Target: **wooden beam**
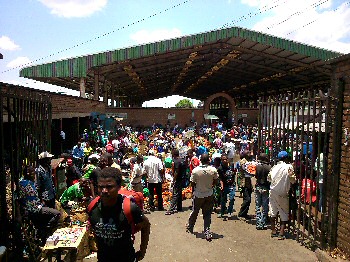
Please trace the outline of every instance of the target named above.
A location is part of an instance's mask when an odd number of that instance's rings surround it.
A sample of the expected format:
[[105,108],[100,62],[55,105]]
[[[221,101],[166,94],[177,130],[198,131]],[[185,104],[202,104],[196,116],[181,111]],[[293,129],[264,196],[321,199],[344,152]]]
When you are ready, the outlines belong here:
[[[298,61],[286,58],[280,57],[275,55],[264,53],[266,52],[257,51],[245,48],[238,46],[232,45],[234,49],[243,53],[249,53],[258,56],[267,57],[273,60],[281,61],[286,63],[295,65],[301,67],[305,67],[309,69],[311,69],[330,76],[332,72],[328,69],[322,68],[314,63],[313,64],[305,63]],[[326,63],[325,61],[324,64]]]
[[94,72],[94,91],[93,100],[95,100],[99,101],[99,74],[98,72]]
[[86,89],[85,86],[85,78],[82,77],[80,80],[80,97],[85,98],[86,98],[85,89]]
[[203,75],[198,78],[196,82],[191,85],[185,92],[185,94],[195,89],[204,81],[205,81],[222,68],[223,68],[231,61],[236,58],[240,56],[241,52],[234,50],[232,50],[223,58],[219,61],[212,67]]

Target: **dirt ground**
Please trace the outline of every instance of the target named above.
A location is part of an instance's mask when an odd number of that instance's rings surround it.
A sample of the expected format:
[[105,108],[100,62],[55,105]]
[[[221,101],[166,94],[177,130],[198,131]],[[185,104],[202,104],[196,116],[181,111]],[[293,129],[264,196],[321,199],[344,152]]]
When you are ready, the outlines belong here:
[[[237,219],[237,215],[242,199],[236,196],[234,217],[229,220],[218,219],[216,214],[212,214],[212,226],[213,238],[212,242],[207,242],[202,234],[203,226],[203,217],[199,215],[194,230],[194,234],[186,233],[185,226],[190,213],[189,207],[191,203],[190,199],[183,202],[184,211],[168,216],[164,215],[164,211],[156,211],[146,215],[151,223],[151,234],[146,256],[142,261],[148,262],[161,261],[190,261],[192,262],[201,261],[301,261],[306,262],[317,261],[315,253],[302,246],[288,234],[286,240],[270,239],[270,230],[258,231],[255,228],[255,219],[248,222],[242,221]],[[93,262],[97,261],[96,254],[92,254],[89,258],[85,258],[83,262]],[[138,250],[140,238],[140,233],[136,235],[135,249]],[[254,201],[251,205],[249,214],[254,215]]]

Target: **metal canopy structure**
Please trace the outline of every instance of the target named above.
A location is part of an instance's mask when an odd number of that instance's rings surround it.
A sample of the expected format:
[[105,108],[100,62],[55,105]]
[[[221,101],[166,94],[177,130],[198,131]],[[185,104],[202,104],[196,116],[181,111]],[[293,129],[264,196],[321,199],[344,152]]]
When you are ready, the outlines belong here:
[[28,67],[21,70],[20,76],[80,91],[80,86],[83,78],[86,93],[92,93],[101,92],[105,94],[113,93],[120,97],[126,97],[139,105],[145,101],[172,95],[181,95],[195,99],[204,100],[211,95],[220,92],[224,92],[235,98],[248,98],[291,90],[303,90],[316,87],[321,88],[330,86],[331,67],[326,61],[342,55],[343,54],[326,50],[238,27],[233,27],[142,45],[62,60],[44,64]]

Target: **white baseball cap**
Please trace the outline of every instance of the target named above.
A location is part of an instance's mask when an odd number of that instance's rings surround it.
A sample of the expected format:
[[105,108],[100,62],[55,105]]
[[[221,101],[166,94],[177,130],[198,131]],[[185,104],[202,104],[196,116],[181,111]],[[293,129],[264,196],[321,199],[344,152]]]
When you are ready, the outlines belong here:
[[38,159],[40,160],[41,159],[47,158],[51,158],[55,155],[53,155],[46,151],[43,152],[38,155]]

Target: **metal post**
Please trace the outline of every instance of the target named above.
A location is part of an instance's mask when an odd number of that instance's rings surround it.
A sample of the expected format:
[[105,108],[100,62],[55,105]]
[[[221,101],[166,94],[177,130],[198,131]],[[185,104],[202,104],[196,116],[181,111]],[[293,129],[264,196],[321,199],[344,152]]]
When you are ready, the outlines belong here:
[[335,108],[335,118],[333,146],[332,158],[333,168],[333,175],[332,177],[333,181],[330,196],[331,201],[330,202],[329,214],[330,232],[330,247],[332,251],[336,247],[337,235],[337,228],[338,208],[339,186],[340,164],[341,153],[342,133],[342,119],[343,109],[344,95],[345,83],[344,79],[338,79],[338,89],[336,90],[337,104]]
[[[8,232],[7,206],[6,199],[6,176],[4,159],[2,156],[0,159],[0,228],[2,233],[0,235],[0,245],[4,245],[7,244]],[[3,102],[4,97],[2,92],[2,88],[0,85],[0,148],[1,152],[4,152],[4,126],[3,128],[4,122],[4,109],[3,111],[4,101]]]

